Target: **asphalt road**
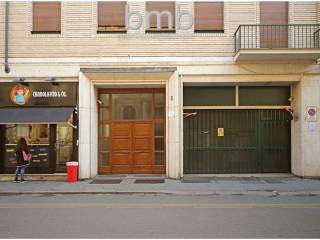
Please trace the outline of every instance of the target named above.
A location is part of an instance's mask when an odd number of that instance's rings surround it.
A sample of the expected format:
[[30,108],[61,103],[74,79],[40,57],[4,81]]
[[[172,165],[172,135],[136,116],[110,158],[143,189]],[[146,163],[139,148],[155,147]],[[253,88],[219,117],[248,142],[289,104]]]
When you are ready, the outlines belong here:
[[271,197],[246,195],[242,196],[224,196],[220,195],[204,196],[131,195],[26,195],[0,196],[0,238],[7,238],[139,238],[320,238],[320,196]]

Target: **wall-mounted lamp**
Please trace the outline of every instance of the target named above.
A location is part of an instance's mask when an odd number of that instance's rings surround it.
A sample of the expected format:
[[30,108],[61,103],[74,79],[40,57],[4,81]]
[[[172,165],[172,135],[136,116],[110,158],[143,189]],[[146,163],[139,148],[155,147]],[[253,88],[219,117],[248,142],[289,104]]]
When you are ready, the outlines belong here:
[[56,81],[56,78],[54,77],[47,77],[43,80],[45,81],[50,82]]
[[72,123],[68,122],[67,123],[68,125],[75,129],[77,129],[77,125],[73,125]]
[[299,120],[299,117],[297,113],[295,113],[292,107],[286,107],[282,109],[285,111],[286,111],[291,115],[292,119],[290,120],[297,121]]
[[53,85],[60,85],[58,84],[60,83],[56,82],[56,78],[54,77],[46,77],[44,80],[44,81],[49,82]]
[[25,78],[21,77],[17,77],[15,78],[14,78],[13,82],[24,82],[25,80]]
[[13,82],[17,83],[21,83],[20,84],[25,86],[29,86],[29,83],[25,82],[25,78],[23,77],[18,77],[14,78]]

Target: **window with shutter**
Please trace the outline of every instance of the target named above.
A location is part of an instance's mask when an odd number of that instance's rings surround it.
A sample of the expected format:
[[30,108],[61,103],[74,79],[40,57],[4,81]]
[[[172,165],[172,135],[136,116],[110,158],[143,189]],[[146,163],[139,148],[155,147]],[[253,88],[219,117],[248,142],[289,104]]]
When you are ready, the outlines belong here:
[[60,33],[61,31],[61,2],[33,2],[33,33]]
[[194,26],[195,32],[223,32],[224,30],[224,6],[223,2],[195,2],[194,5]]
[[[148,19],[149,23],[149,26],[147,26],[146,32],[175,32],[175,3],[174,1],[170,1],[166,2],[166,1],[161,2],[155,1],[149,1],[147,2],[146,3],[146,12],[147,10],[146,18],[146,22]],[[159,24],[160,28],[159,30],[158,26]],[[168,12],[169,14],[166,13]]]
[[260,30],[260,48],[288,48],[288,26],[287,28],[288,20],[288,3],[284,1],[271,2],[261,1],[260,4],[260,24],[264,26]]
[[283,25],[288,24],[288,3],[283,1],[271,2],[261,1],[260,4],[260,23],[263,25]]
[[125,23],[125,12],[126,2],[122,1],[107,1],[103,2],[98,2],[98,32],[126,32]]

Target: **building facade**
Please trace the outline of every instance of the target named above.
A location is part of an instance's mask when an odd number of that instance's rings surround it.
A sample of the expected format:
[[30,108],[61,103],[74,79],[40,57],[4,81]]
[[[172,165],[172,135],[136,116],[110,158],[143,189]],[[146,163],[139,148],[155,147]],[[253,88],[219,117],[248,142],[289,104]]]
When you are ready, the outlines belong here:
[[[317,112],[320,106],[320,68],[318,62],[320,54],[320,2],[314,2],[146,2],[140,1],[118,2],[73,1],[44,2],[14,1],[0,3],[0,53],[1,63],[0,67],[1,173],[11,172],[14,161],[12,152],[18,138],[25,137],[33,148],[34,156],[31,165],[35,173],[56,173],[65,171],[64,162],[71,160],[79,161],[79,178],[91,178],[99,174],[165,174],[171,178],[181,178],[185,174],[254,173],[290,173],[304,177],[320,177],[320,127]],[[156,14],[147,15],[155,11],[160,13],[169,12],[160,16],[160,25]]]

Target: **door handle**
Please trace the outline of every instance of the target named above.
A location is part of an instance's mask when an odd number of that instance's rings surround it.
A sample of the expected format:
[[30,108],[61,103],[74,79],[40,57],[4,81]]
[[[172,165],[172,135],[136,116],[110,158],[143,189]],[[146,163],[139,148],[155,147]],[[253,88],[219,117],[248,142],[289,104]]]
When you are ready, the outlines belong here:
[[209,134],[209,131],[201,131],[201,134]]

